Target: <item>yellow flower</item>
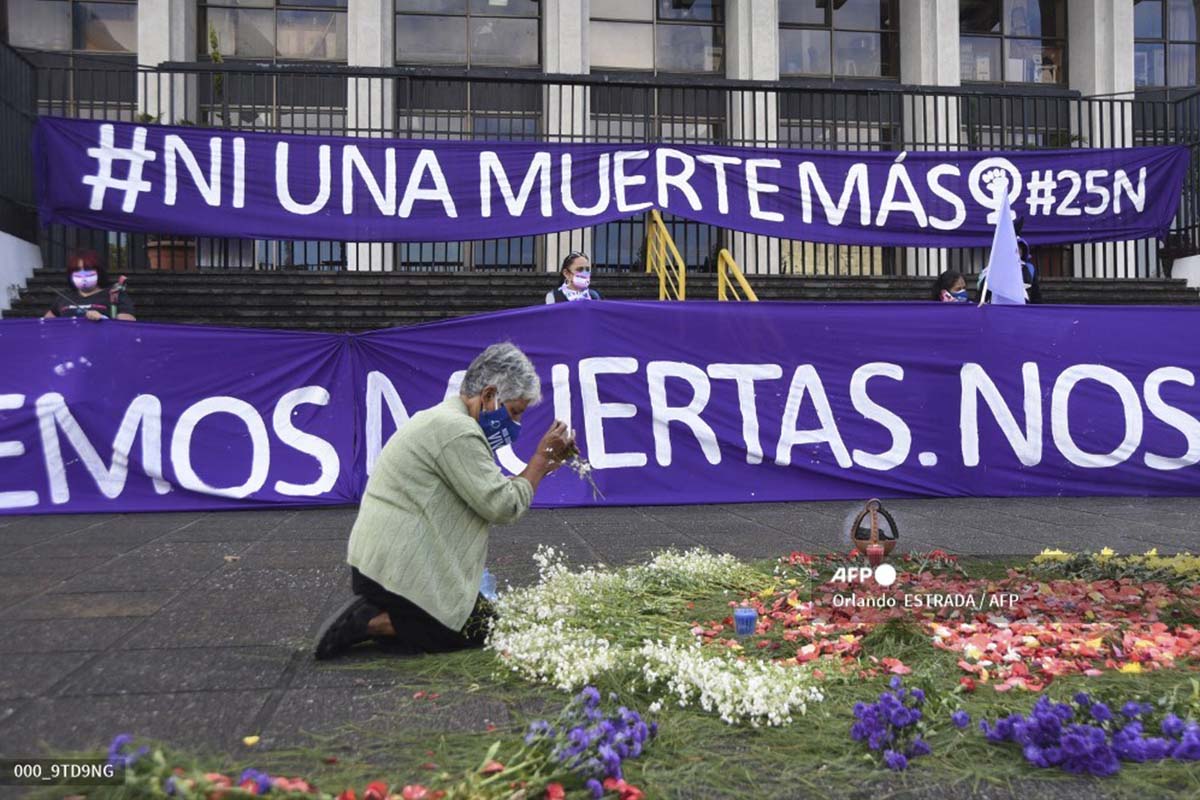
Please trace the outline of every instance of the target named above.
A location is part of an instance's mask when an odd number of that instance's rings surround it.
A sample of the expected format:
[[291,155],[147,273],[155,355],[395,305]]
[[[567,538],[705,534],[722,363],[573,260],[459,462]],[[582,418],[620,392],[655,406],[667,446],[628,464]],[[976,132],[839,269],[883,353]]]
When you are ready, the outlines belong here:
[[243,738],[243,744],[248,747],[252,747],[260,742],[261,737],[257,735],[251,735]]
[[1158,553],[1157,552],[1157,548],[1153,548],[1149,550],[1144,554],[1147,557],[1157,557]]
[[1119,667],[1119,672],[1124,673],[1129,673],[1133,674],[1142,673],[1143,671],[1141,664],[1137,662],[1128,662]]
[[1111,557],[1115,555],[1115,551],[1108,547],[1103,547],[1099,554],[1099,558],[1107,558]]

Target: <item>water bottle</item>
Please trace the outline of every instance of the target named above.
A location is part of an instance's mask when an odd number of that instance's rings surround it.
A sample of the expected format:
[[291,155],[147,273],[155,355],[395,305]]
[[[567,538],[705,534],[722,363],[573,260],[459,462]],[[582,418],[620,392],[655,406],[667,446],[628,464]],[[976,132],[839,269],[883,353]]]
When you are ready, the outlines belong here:
[[495,576],[485,567],[482,577],[479,593],[490,602],[494,602],[497,598],[497,584]]

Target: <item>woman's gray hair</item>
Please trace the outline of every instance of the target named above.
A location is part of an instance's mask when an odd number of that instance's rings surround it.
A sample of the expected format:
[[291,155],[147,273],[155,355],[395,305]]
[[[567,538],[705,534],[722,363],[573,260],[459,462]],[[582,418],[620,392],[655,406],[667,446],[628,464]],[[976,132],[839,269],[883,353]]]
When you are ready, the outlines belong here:
[[541,398],[540,380],[531,361],[518,347],[507,341],[489,346],[474,359],[466,371],[461,384],[460,393],[464,398],[478,395],[489,385],[497,386],[499,402],[507,402],[520,399],[526,399],[531,405],[539,402]]

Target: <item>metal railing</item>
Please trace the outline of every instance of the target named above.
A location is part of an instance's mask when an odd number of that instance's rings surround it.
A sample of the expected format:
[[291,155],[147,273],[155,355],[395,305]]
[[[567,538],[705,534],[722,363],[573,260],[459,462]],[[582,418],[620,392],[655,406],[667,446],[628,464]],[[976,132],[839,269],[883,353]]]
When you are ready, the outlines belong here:
[[732,300],[737,301],[745,300],[757,303],[758,297],[728,250],[723,248],[718,255],[717,271],[718,285],[718,301],[725,301]]
[[686,300],[686,278],[687,266],[661,216],[658,211],[652,210],[647,214],[645,247],[646,273],[656,273],[659,283],[659,300]]
[[[186,63],[139,70],[124,60],[68,60],[36,59],[39,113],[287,132],[382,137],[620,143],[662,142],[863,151],[918,150],[1010,150],[1184,143],[1193,152],[1179,213],[1161,252],[1156,240],[1037,248],[1034,257],[1044,276],[1137,278],[1167,275],[1173,258],[1200,251],[1200,102],[1199,98],[1084,97],[1058,88],[931,88],[855,83],[833,85],[610,75],[561,76],[519,71],[453,71],[416,68],[370,69],[321,64],[289,65]],[[443,243],[382,243],[238,240],[207,237],[195,240],[192,259],[198,268],[461,271],[480,269],[553,270],[564,254],[575,249],[590,251],[597,271],[646,269],[647,220],[640,215],[617,222],[550,235]],[[831,245],[747,234],[662,215],[661,220],[691,270],[715,272],[722,248],[728,250],[748,275],[775,273],[815,276],[935,275],[947,268],[975,274],[987,258],[984,248],[933,249]],[[47,263],[60,263],[61,249],[97,240],[121,269],[144,266],[160,238],[54,227],[45,235]]]

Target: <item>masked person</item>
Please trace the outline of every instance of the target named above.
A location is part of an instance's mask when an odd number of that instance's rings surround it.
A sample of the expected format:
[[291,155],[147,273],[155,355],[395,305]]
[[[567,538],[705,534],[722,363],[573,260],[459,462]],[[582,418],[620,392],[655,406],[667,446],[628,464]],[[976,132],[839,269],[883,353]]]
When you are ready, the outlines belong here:
[[56,293],[54,301],[44,315],[45,318],[85,318],[90,320],[115,319],[126,321],[135,321],[134,307],[122,284],[110,285],[109,280],[96,252],[91,250],[82,250],[70,254],[68,261],[68,291]]
[[495,461],[493,452],[517,439],[525,410],[541,400],[540,381],[524,352],[508,342],[490,346],[473,360],[463,378],[459,394],[414,415],[386,443],[371,472],[347,547],[354,597],[326,621],[318,635],[315,658],[330,658],[367,639],[407,652],[441,652],[483,646],[491,607],[478,593],[485,562],[490,524],[512,524],[524,515],[541,480],[563,462],[574,444],[564,424],[556,421],[544,435],[521,475],[505,478]]
[[591,266],[590,261],[586,255],[580,252],[572,252],[566,256],[562,263],[560,271],[563,281],[561,286],[547,293],[545,297],[545,304],[551,304],[561,302],[572,302],[584,300],[600,300],[602,296],[598,292],[590,288],[591,272]]
[[969,301],[965,278],[957,270],[947,270],[939,275],[934,291],[934,299],[943,302],[965,303]]

